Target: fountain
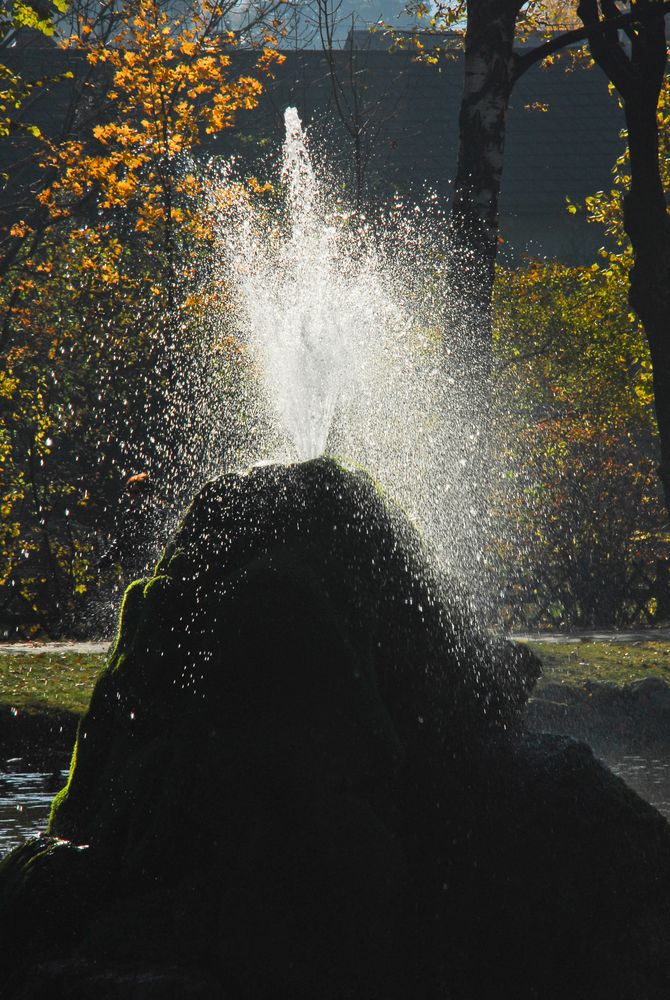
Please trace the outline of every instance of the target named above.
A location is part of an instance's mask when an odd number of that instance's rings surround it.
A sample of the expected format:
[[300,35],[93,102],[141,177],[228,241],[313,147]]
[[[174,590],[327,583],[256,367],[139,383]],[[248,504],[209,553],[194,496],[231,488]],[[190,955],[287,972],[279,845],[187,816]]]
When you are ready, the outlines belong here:
[[491,513],[482,505],[487,483],[474,481],[473,466],[478,445],[471,428],[479,403],[462,385],[465,318],[451,316],[448,296],[443,291],[447,283],[443,220],[430,201],[422,214],[393,205],[385,216],[372,218],[350,209],[328,167],[313,156],[294,108],[286,111],[286,135],[276,184],[282,196],[266,206],[243,196],[230,199],[230,175],[225,171],[219,184],[212,184],[207,213],[217,218],[218,252],[205,274],[206,283],[226,290],[218,320],[219,338],[234,337],[249,360],[244,391],[246,417],[260,430],[241,457],[247,465],[262,460],[302,461],[327,453],[368,471],[411,517],[446,570],[471,593],[483,571],[481,556]]
[[[289,113],[285,154],[288,225],[275,241],[243,201],[229,208],[236,225],[221,222],[230,285],[263,383],[256,405],[275,426],[273,447],[287,454],[214,479],[199,491],[149,579],[133,582],[125,596],[116,641],[78,733],[67,786],[55,797],[48,834],[17,849],[0,867],[0,978],[13,1000],[44,996],[269,1000],[392,1000],[513,996],[519,1000],[618,999],[667,997],[670,971],[670,833],[664,820],[594,758],[587,747],[562,738],[525,735],[521,713],[540,666],[525,648],[487,636],[455,581],[435,562],[427,501],[414,511],[422,531],[384,488],[394,484],[393,464],[359,432],[361,404],[377,419],[384,411],[374,372],[358,367],[375,350],[368,332],[380,316],[359,296],[360,282],[379,283],[381,270],[359,250],[347,264],[338,232],[325,232],[318,185],[295,116]],[[356,459],[369,455],[375,475],[321,454],[338,442]],[[313,268],[291,267],[291,245],[313,257]],[[404,322],[397,301],[381,336]],[[408,395],[407,425],[420,410]],[[419,496],[444,480],[416,483]],[[402,441],[401,429],[389,424],[390,442]],[[411,389],[417,388],[411,365],[404,372]],[[308,211],[294,209],[306,191]]]

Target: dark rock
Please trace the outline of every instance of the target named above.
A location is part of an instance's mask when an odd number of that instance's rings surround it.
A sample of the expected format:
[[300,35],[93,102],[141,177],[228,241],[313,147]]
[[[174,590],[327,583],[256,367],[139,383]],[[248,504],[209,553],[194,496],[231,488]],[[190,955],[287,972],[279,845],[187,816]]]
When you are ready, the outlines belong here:
[[668,988],[670,840],[666,823],[581,748],[567,741],[522,736],[520,718],[539,665],[526,649],[486,639],[459,601],[430,570],[419,538],[402,514],[383,499],[368,477],[322,460],[293,467],[264,467],[208,485],[196,500],[150,581],[137,581],[126,593],[117,642],[79,730],[68,786],[55,800],[49,835],[14,852],[0,869],[0,979],[23,1000],[64,989],[83,997],[97,980],[115,990],[127,971],[128,996],[166,997],[180,976],[205,996],[260,1000],[382,1000],[489,997],[652,1000]]
[[94,965],[82,962],[68,963],[56,962],[39,967],[28,973],[21,987],[20,1000],[104,1000],[215,1000],[228,1000],[221,982],[203,975],[196,970],[182,969],[174,967],[111,967],[102,971]]
[[[450,859],[448,880],[456,898],[467,902],[445,923],[465,960],[450,980],[453,998],[508,996],[554,1000],[582,997],[592,1000],[622,1000],[634,997],[662,1000],[670,985],[670,837],[667,822],[596,759],[588,747],[564,737],[529,736],[521,740],[493,742],[470,760],[470,803],[455,839],[461,844]],[[482,958],[473,981],[473,952]]]
[[582,705],[588,701],[588,693],[585,689],[555,682],[548,682],[543,684],[540,697],[544,700],[555,704],[570,705]]
[[609,753],[625,747],[626,751],[651,749],[666,754],[670,749],[670,686],[663,678],[649,677],[624,685],[617,685],[611,682],[587,681],[581,686],[548,683],[530,700],[526,713],[526,722],[531,731],[564,734],[589,742],[600,753]]
[[75,737],[79,718],[75,713],[64,710],[41,708],[32,710],[14,709],[6,705],[0,705],[0,760],[9,757],[23,757],[29,770],[48,770],[60,765],[64,754],[66,767]]
[[628,687],[630,692],[639,704],[644,704],[648,706],[653,706],[655,711],[662,712],[670,714],[670,686],[667,681],[662,678],[654,676],[650,676],[631,683]]

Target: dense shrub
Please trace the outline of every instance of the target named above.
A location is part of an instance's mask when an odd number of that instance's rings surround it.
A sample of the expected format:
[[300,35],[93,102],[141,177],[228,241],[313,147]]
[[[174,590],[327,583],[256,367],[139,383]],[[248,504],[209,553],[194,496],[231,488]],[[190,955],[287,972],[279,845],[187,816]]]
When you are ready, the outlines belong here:
[[666,523],[656,475],[656,434],[649,359],[642,331],[627,311],[625,285],[609,281],[599,270],[533,262],[517,271],[501,272],[497,291],[498,425],[505,467],[514,482],[500,491],[507,505],[497,554],[509,574],[503,585],[507,613],[517,625],[594,626],[648,623],[663,598],[661,578],[656,583],[657,561],[666,558]]

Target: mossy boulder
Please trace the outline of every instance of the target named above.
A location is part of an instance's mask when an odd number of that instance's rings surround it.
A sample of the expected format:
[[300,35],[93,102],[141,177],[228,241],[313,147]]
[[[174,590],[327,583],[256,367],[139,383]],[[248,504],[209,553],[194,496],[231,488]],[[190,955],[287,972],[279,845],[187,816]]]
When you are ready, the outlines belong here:
[[[479,730],[515,725],[538,672],[538,662],[523,648],[487,639],[431,571],[418,535],[400,511],[384,499],[367,474],[345,470],[332,461],[318,460],[297,466],[257,466],[244,475],[227,475],[202,490],[150,580],[133,583],[125,597],[117,642],[80,730],[72,781],[54,804],[51,829],[56,835],[88,841],[104,834],[116,845],[127,814],[146,828],[142,810],[165,821],[165,807],[156,808],[154,783],[157,766],[172,776],[167,791],[172,825],[183,808],[190,826],[194,762],[219,774],[219,753],[229,755],[239,739],[247,757],[258,743],[245,747],[251,733],[263,732],[262,757],[270,739],[311,746],[310,758],[318,749],[345,782],[355,784],[402,758],[406,751],[425,742],[461,744]],[[176,797],[177,775],[183,775],[184,791]]]
[[[70,995],[129,997],[188,995],[254,1000],[487,996],[475,986],[492,980],[480,952],[494,956],[503,995],[573,998],[578,994],[546,990],[545,974],[555,975],[557,964],[552,912],[562,923],[567,951],[574,947],[580,879],[590,902],[583,912],[607,912],[606,928],[633,899],[635,927],[668,927],[663,900],[670,866],[666,825],[585,751],[575,769],[570,746],[531,742],[520,732],[521,711],[539,670],[532,653],[508,643],[491,641],[477,628],[462,599],[431,568],[416,530],[364,473],[348,471],[328,459],[291,466],[263,466],[211,482],[197,497],[150,579],[134,583],[126,594],[116,644],[80,726],[68,784],[54,801],[49,834],[10,855],[0,874],[1,977],[19,998]],[[570,861],[586,826],[603,833],[612,819],[624,823],[628,845],[638,833],[645,848],[608,867],[605,883],[595,857],[597,835]],[[522,876],[541,862],[545,843],[551,843],[556,871],[573,873],[568,895],[545,871],[540,894]],[[598,931],[599,962],[571,966],[593,982],[608,940]],[[530,981],[522,973],[527,947],[548,958],[535,960]],[[635,989],[647,982],[645,952]],[[517,920],[520,938],[509,934],[509,920]]]

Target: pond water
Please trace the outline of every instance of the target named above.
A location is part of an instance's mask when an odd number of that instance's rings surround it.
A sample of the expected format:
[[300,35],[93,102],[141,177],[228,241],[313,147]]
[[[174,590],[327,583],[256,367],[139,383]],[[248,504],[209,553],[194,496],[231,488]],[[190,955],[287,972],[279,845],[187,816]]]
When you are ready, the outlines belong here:
[[643,798],[651,803],[670,821],[670,760],[655,756],[645,756],[637,754],[609,757],[606,762],[614,773],[618,775]]
[[[14,847],[45,830],[52,798],[65,784],[68,770],[58,768],[53,771],[29,771],[23,758],[15,758],[0,764],[0,858],[6,856]],[[607,762],[611,769],[670,820],[670,760],[658,757],[630,754],[607,758]]]
[[51,802],[54,796],[65,784],[68,771],[58,769],[51,772],[37,772],[27,770],[26,763],[22,758],[13,758],[0,765],[0,859],[19,844],[43,831],[47,823]]

